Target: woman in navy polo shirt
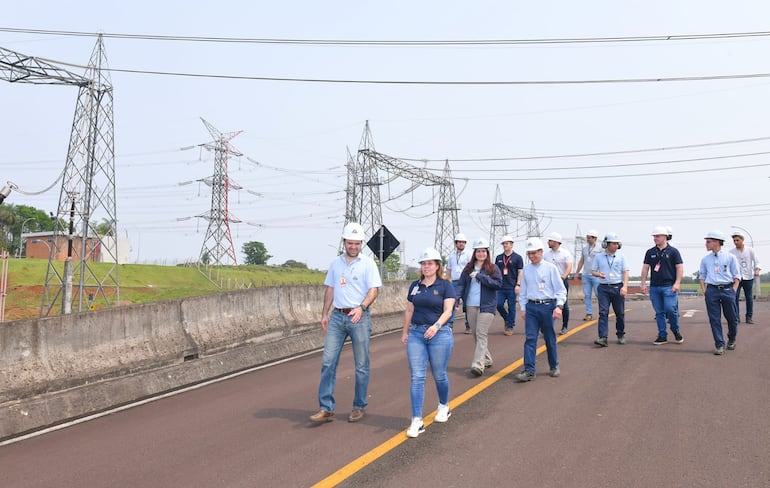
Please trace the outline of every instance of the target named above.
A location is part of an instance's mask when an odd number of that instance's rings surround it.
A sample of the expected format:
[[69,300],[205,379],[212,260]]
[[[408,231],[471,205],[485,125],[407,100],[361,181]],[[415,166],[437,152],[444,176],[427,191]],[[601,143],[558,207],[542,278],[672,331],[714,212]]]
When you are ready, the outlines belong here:
[[406,346],[411,375],[410,391],[412,410],[412,421],[407,433],[407,437],[416,437],[424,431],[422,412],[424,401],[424,387],[428,363],[430,363],[439,398],[439,404],[434,420],[438,422],[446,422],[451,414],[448,404],[449,390],[449,381],[446,370],[452,352],[454,341],[451,328],[456,294],[451,281],[443,279],[442,259],[438,251],[428,247],[420,256],[421,272],[420,279],[413,282],[409,287],[403,332],[401,340]]

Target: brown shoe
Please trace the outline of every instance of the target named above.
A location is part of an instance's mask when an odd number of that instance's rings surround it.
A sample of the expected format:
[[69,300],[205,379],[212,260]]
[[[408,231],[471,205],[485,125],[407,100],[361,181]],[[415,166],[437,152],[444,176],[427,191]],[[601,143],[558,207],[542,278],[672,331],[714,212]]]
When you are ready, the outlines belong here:
[[504,335],[508,336],[512,336],[513,334],[513,329],[511,328],[506,328],[504,331]]
[[586,321],[592,320],[593,318],[591,314],[587,314],[585,315],[583,320]]
[[310,416],[309,419],[313,422],[317,422],[319,423],[332,421],[335,415],[334,412],[328,412],[322,409],[315,414]]
[[348,418],[349,423],[350,422],[357,422],[361,420],[364,416],[365,414],[364,410],[360,409],[353,409],[351,413]]

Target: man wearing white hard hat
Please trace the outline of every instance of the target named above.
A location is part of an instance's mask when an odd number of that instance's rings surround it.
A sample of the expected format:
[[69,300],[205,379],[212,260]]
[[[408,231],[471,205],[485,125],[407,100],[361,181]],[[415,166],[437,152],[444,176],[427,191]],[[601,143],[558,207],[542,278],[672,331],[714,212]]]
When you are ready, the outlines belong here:
[[558,377],[560,372],[557,349],[557,342],[554,327],[554,321],[560,318],[567,299],[567,292],[558,269],[553,263],[545,261],[542,241],[536,237],[531,237],[527,240],[526,251],[530,263],[524,266],[519,299],[521,316],[525,323],[524,364],[524,370],[514,376],[519,382],[527,382],[536,379],[536,353],[538,336],[541,331],[545,342],[551,377]]
[[597,256],[592,265],[592,274],[599,279],[599,301],[598,338],[593,342],[602,347],[608,347],[608,334],[609,310],[611,305],[615,315],[616,335],[618,344],[625,344],[625,298],[627,294],[630,269],[624,256],[618,252],[622,245],[618,235],[612,232],[608,232],[602,242],[603,252]]
[[335,415],[336,402],[334,396],[334,390],[336,382],[336,372],[342,348],[347,337],[351,338],[355,367],[355,382],[353,408],[348,418],[348,422],[359,422],[363,417],[367,403],[367,396],[370,372],[369,344],[371,333],[371,320],[369,308],[377,297],[382,283],[377,266],[372,258],[360,254],[365,232],[360,224],[352,222],[344,227],[342,236],[344,253],[331,262],[324,283],[327,287],[324,296],[321,324],[325,337],[318,397],[320,408],[319,412],[309,417],[312,422],[326,422],[332,420]]
[[466,306],[466,315],[468,316],[475,342],[474,354],[470,370],[472,375],[477,377],[482,375],[484,370],[492,366],[493,360],[488,348],[488,331],[493,321],[497,302],[497,291],[502,283],[502,276],[499,270],[492,261],[489,254],[490,243],[482,237],[473,242],[474,251],[471,260],[464,269],[456,289],[457,296],[462,298]]
[[[456,288],[463,270],[470,260],[472,255],[470,251],[466,250],[467,239],[464,233],[458,233],[455,237],[454,241],[455,247],[455,251],[449,254],[447,258],[447,274]],[[465,334],[470,334],[470,326],[466,313],[465,322]],[[456,310],[459,310],[459,303],[456,303]],[[463,303],[463,312],[466,309],[464,301]]]
[[740,231],[735,231],[732,235],[733,242],[735,247],[728,252],[736,256],[740,267],[741,275],[741,281],[736,294],[736,312],[740,322],[740,306],[739,301],[741,289],[743,290],[746,304],[746,309],[745,320],[747,324],[753,324],[753,290],[754,278],[759,276],[761,269],[753,248],[745,246],[743,233]]
[[512,336],[515,325],[516,309],[516,295],[519,291],[521,279],[521,271],[523,268],[523,257],[513,251],[514,241],[511,235],[506,235],[501,238],[501,243],[503,247],[503,253],[499,254],[495,259],[495,263],[501,271],[502,277],[502,287],[497,293],[497,309],[504,323],[504,334],[508,336]]
[[[543,259],[557,266],[565,288],[569,294],[569,276],[572,271],[573,256],[566,248],[562,247],[562,236],[557,232],[553,232],[547,236],[547,242],[549,249],[545,251]],[[567,333],[570,311],[567,299],[564,304],[564,308],[562,316],[562,327],[560,333],[562,335]]]
[[[599,234],[597,230],[591,228],[586,235],[586,240],[587,244],[582,247],[581,251],[581,255],[575,271],[576,276],[581,277],[584,295],[585,312],[584,321],[593,320],[593,315],[592,296],[596,296],[598,301],[598,279],[591,274],[592,266],[594,259],[602,251],[599,245],[597,245],[597,241]],[[581,268],[583,272],[581,276]]]
[[738,262],[734,255],[722,249],[726,237],[720,230],[711,230],[704,236],[706,249],[710,252],[701,259],[699,274],[700,286],[704,295],[709,320],[715,345],[714,355],[723,355],[725,351],[725,343],[721,318],[723,313],[727,321],[728,333],[727,350],[732,350],[736,348],[736,342],[738,325],[737,312],[735,305],[735,296],[741,277]]
[[648,289],[646,284],[648,273],[650,273],[649,297],[655,312],[655,316],[658,332],[653,344],[660,345],[668,343],[667,334],[667,320],[676,343],[680,344],[684,341],[680,329],[678,309],[678,295],[683,274],[683,262],[680,252],[669,243],[672,235],[669,227],[657,226],[652,230],[652,235],[655,246],[646,251],[641,276],[641,293],[647,293]]

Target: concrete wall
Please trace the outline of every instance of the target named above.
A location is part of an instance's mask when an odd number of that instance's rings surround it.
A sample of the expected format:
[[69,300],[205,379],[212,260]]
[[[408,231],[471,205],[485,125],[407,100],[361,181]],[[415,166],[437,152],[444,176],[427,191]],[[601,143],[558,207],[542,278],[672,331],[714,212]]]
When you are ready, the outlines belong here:
[[[325,286],[267,287],[144,305],[136,305],[63,316],[0,323],[0,440],[223,375],[317,349],[323,346],[324,335],[319,323]],[[407,282],[387,282],[372,309],[374,334],[400,328],[406,303]]]

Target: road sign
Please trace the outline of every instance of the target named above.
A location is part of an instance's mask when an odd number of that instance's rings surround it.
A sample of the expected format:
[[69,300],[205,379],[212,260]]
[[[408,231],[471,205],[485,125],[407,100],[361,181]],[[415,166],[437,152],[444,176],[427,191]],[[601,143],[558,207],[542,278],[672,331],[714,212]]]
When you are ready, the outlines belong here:
[[400,243],[387,228],[385,225],[382,225],[378,231],[373,235],[367,243],[367,245],[372,251],[377,259],[383,262],[393,251],[397,249]]

